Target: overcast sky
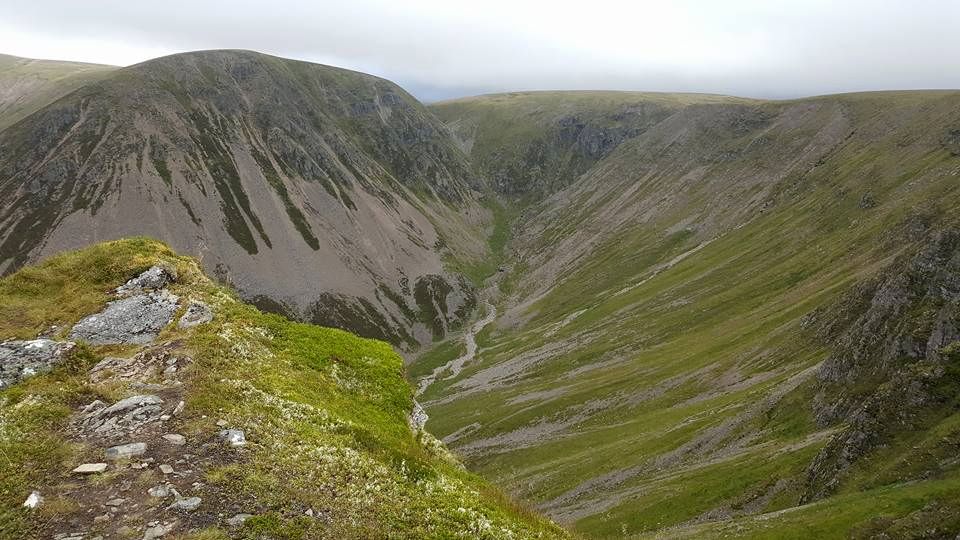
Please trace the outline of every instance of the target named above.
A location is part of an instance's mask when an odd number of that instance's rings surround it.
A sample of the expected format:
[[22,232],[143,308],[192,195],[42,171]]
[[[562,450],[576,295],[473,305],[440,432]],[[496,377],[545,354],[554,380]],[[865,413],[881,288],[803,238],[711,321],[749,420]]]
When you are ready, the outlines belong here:
[[425,100],[496,91],[539,89],[607,89],[704,92],[775,98],[874,89],[960,88],[960,0],[659,0],[653,1],[567,0],[421,0],[272,0],[268,1],[220,0],[106,1],[0,0],[0,52],[22,56],[127,65],[170,53],[209,48],[243,48],[355,69],[390,78]]

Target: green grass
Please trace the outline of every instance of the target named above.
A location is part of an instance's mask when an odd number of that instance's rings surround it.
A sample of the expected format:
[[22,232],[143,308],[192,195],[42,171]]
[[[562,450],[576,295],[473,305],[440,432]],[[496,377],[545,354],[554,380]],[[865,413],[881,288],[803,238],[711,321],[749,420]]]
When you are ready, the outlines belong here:
[[506,249],[509,241],[512,236],[512,227],[518,214],[522,207],[515,203],[502,201],[492,194],[487,194],[482,200],[484,207],[490,211],[492,218],[489,233],[486,240],[487,245],[482,255],[468,260],[459,260],[448,256],[446,263],[447,269],[465,275],[475,287],[482,288],[486,279],[495,274],[506,259]]
[[[360,338],[345,331],[292,322],[278,315],[265,314],[238,301],[233,293],[207,280],[193,260],[177,256],[162,244],[145,238],[106,243],[66,254],[0,279],[0,339],[31,336],[52,323],[68,327],[84,315],[97,311],[108,299],[107,292],[152,264],[161,264],[178,272],[173,293],[210,302],[217,314],[213,322],[189,331],[166,329],[159,339],[180,341],[195,361],[185,375],[187,404],[183,420],[188,438],[217,430],[213,419],[222,418],[246,431],[252,452],[244,464],[207,471],[208,481],[225,487],[230,496],[256,509],[258,517],[245,524],[242,535],[251,538],[264,534],[290,539],[324,536],[347,538],[395,536],[404,538],[451,537],[465,531],[478,538],[564,537],[567,533],[506,497],[478,477],[466,471],[428,433],[416,438],[406,424],[413,393],[403,377],[402,359],[384,342]],[[70,412],[97,397],[113,400],[134,389],[88,384],[85,368],[104,354],[133,354],[128,349],[81,347],[65,365],[49,374],[35,376],[0,393],[0,537],[19,537],[59,516],[30,513],[19,507],[29,490],[55,484],[84,451],[83,445],[68,441],[63,432]],[[295,506],[329,513],[332,521],[298,519],[283,510]],[[197,538],[219,538],[225,533],[214,528],[193,534]]]
[[[709,98],[698,104],[649,100],[650,109],[686,115],[681,121],[665,121],[586,168],[586,174],[557,197],[525,208],[510,246],[513,270],[501,283],[501,312],[525,304],[503,327],[490,326],[477,338],[482,350],[455,380],[438,381],[422,396],[434,431],[441,437],[473,425],[452,444],[472,468],[590,537],[615,538],[644,531],[694,530],[705,536],[739,531],[725,526],[693,526],[695,520],[748,506],[751,514],[796,507],[804,491],[805,469],[832,434],[813,422],[817,364],[831,353],[831,343],[822,341],[806,327],[807,317],[924,242],[920,224],[932,230],[954,226],[960,192],[954,178],[958,161],[941,146],[941,133],[956,121],[957,92],[849,95],[784,102],[755,102]],[[462,137],[471,140],[474,163],[508,172],[521,168],[529,149],[550,138],[560,118],[575,117],[590,125],[616,127],[610,116],[641,96],[600,94],[520,93],[438,103],[433,109]],[[955,418],[946,412],[911,432],[895,432],[892,444],[855,468],[837,499],[843,513],[846,495],[898,484],[905,479],[954,474],[956,465],[945,457],[955,440]],[[562,149],[544,150],[552,174],[575,162]],[[848,535],[860,521],[832,521],[834,537]],[[752,506],[744,505],[780,480],[788,485]],[[876,205],[860,209],[863,193],[869,193]],[[919,335],[930,313],[914,317]],[[614,479],[591,489],[591,481]]]

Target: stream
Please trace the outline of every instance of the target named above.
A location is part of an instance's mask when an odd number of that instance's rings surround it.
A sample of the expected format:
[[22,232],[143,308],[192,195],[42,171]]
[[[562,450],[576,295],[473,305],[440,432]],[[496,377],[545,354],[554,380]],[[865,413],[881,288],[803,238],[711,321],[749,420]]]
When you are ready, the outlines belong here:
[[428,387],[434,383],[443,372],[449,369],[451,373],[443,379],[449,379],[458,376],[466,364],[473,360],[477,351],[476,336],[482,329],[493,321],[497,315],[496,308],[489,302],[482,303],[486,309],[486,315],[481,319],[477,321],[465,332],[464,337],[466,348],[465,353],[459,357],[447,363],[436,368],[428,375],[418,381],[416,395],[421,395]]

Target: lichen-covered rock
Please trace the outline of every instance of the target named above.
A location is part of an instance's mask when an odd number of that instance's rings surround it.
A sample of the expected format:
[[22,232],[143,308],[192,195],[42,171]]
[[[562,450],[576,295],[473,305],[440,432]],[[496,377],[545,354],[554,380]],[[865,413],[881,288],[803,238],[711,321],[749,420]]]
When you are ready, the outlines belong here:
[[146,290],[157,290],[161,289],[174,280],[173,277],[164,269],[158,266],[153,266],[138,276],[129,280],[123,285],[117,288],[115,292],[121,296],[128,296],[142,293]]
[[110,302],[102,312],[84,318],[75,325],[70,334],[72,340],[83,340],[92,344],[144,344],[153,341],[162,329],[171,322],[178,305],[178,297],[165,290],[146,294],[142,294]]
[[198,301],[191,301],[185,313],[180,319],[177,326],[182,329],[189,328],[212,321],[213,317],[213,313],[211,307],[206,303]]
[[147,424],[158,420],[162,413],[163,400],[159,397],[154,395],[136,395],[124,399],[106,407],[102,402],[96,401],[84,408],[77,422],[77,426],[83,435],[92,435],[110,437],[128,434]]
[[429,417],[421,405],[414,399],[412,410],[409,419],[410,428],[415,432],[422,431]]
[[109,460],[116,460],[127,459],[142,455],[146,452],[148,447],[146,443],[140,442],[136,442],[110,447],[105,452],[105,457]]
[[162,350],[145,350],[129,358],[117,357],[106,357],[90,369],[89,377],[92,382],[98,382],[108,379],[126,381],[146,382],[156,377],[172,375],[184,364],[190,361],[189,357],[172,355],[169,351]]
[[60,361],[64,354],[74,348],[74,342],[58,342],[46,339],[37,339],[25,341],[11,341],[0,343],[0,388],[14,384],[29,376],[47,371]]

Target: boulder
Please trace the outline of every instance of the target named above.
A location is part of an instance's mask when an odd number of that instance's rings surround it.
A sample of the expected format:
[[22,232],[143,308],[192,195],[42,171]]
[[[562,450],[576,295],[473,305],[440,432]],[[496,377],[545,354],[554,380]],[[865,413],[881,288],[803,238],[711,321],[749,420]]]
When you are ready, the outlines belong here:
[[9,341],[0,343],[0,388],[14,384],[32,375],[50,370],[55,365],[61,360],[64,355],[74,347],[74,342],[59,342],[46,339],[36,339],[24,341]]
[[213,318],[213,313],[211,307],[206,303],[198,301],[191,301],[185,313],[180,319],[177,326],[182,329],[189,328],[210,322]]
[[166,434],[161,437],[170,444],[177,445],[184,445],[186,441],[184,436],[180,434]]
[[70,336],[72,340],[83,340],[92,344],[145,344],[153,341],[162,329],[171,322],[178,305],[178,297],[165,290],[142,294],[110,302],[104,310],[97,314],[86,317],[77,323],[71,331]]
[[127,296],[144,292],[144,290],[157,289],[161,289],[173,281],[173,277],[167,271],[160,267],[155,265],[136,277],[131,279],[121,286],[116,289],[116,294],[122,296]]
[[176,526],[176,521],[171,522],[157,523],[148,526],[144,533],[143,540],[155,540],[173,531]]
[[143,426],[154,421],[158,421],[162,413],[163,400],[155,395],[136,395],[121,400],[109,406],[105,406],[102,402],[96,401],[85,407],[75,424],[83,434],[111,437],[129,434]]
[[219,432],[219,438],[224,442],[230,446],[243,446],[246,442],[245,435],[243,431],[235,429],[226,429]]
[[250,518],[254,516],[250,514],[240,513],[242,514],[237,514],[230,518],[226,520],[227,525],[231,527],[238,527],[242,525]]
[[192,511],[198,508],[202,501],[200,497],[189,497],[185,498],[181,498],[177,500],[167,508],[180,511]]
[[147,450],[147,444],[142,442],[135,442],[111,447],[106,450],[105,455],[106,459],[111,460],[116,460],[127,459],[145,454]]

